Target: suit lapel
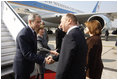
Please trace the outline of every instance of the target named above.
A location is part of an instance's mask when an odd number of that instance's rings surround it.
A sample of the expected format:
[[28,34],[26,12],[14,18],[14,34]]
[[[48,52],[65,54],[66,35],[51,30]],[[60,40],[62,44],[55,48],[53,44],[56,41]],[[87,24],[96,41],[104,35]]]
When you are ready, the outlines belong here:
[[30,36],[32,41],[35,46],[37,46],[37,38],[36,33],[33,33],[31,29],[30,30],[29,26],[27,26],[28,35]]

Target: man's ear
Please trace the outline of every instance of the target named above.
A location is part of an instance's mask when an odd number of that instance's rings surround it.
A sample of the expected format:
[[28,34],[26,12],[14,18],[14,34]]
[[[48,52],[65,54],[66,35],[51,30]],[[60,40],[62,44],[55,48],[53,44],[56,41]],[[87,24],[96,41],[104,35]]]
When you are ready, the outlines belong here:
[[71,24],[72,22],[72,20],[70,19],[68,19],[68,23]]

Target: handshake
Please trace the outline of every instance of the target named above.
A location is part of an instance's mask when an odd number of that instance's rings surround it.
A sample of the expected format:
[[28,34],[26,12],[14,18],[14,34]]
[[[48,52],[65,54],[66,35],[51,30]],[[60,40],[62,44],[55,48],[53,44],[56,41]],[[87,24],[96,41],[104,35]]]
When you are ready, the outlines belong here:
[[[51,55],[45,58],[46,64],[51,64],[55,62],[52,57]],[[50,53],[56,56],[60,55],[59,54],[58,52],[54,51],[51,50]]]
[[45,58],[46,64],[53,64],[55,62],[52,58],[52,56],[49,56]]

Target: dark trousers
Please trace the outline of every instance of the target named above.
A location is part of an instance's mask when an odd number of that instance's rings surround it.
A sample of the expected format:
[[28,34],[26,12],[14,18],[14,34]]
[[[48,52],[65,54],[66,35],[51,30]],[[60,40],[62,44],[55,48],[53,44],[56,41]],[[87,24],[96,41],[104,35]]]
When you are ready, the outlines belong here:
[[15,74],[15,79],[30,79],[30,74]]

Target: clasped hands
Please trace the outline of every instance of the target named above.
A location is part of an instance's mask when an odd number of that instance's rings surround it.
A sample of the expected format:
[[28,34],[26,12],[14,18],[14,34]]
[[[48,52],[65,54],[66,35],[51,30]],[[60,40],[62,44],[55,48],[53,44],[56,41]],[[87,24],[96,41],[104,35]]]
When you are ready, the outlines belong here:
[[[52,57],[51,55],[45,58],[46,64],[51,64],[55,62]],[[50,53],[57,56],[60,54],[58,52],[54,51],[51,50]]]
[[51,55],[45,58],[46,64],[52,64],[56,61],[53,60]]

